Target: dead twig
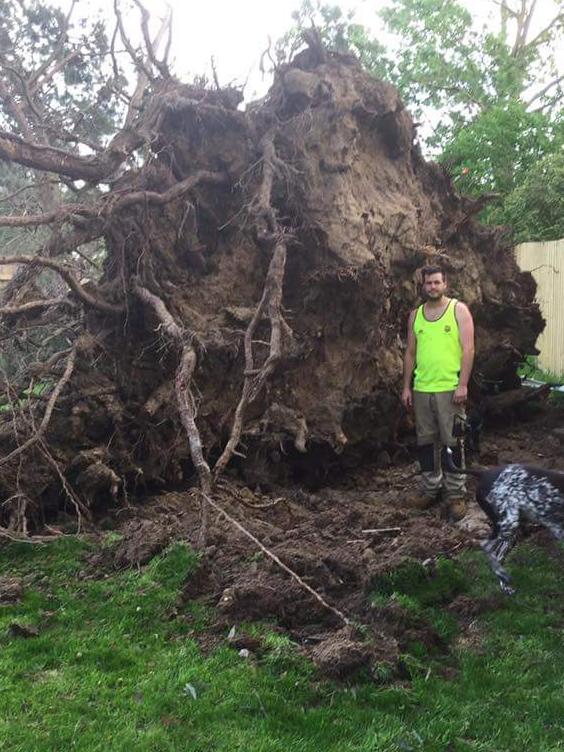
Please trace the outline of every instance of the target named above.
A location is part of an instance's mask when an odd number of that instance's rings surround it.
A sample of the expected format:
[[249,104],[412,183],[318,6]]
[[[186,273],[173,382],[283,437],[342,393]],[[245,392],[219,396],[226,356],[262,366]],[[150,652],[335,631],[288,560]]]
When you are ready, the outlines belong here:
[[36,256],[31,257],[23,256],[13,256],[9,257],[0,257],[0,265],[11,264],[38,265],[54,270],[60,275],[80,300],[87,305],[103,311],[107,313],[120,314],[125,311],[125,306],[111,303],[99,298],[93,296],[82,286],[70,268],[49,258],[45,258]]
[[390,527],[388,528],[362,529],[364,530],[360,531],[364,534],[377,534],[382,533],[401,532],[403,528],[397,527]]

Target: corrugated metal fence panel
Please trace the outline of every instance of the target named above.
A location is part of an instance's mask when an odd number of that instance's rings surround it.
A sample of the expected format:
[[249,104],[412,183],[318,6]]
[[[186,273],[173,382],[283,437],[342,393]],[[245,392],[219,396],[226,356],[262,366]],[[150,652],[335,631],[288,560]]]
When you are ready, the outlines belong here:
[[537,284],[537,299],[546,322],[546,328],[537,341],[537,348],[541,351],[538,360],[540,368],[559,374],[564,374],[564,239],[554,241],[523,243],[515,248],[516,259],[522,270],[531,272]]

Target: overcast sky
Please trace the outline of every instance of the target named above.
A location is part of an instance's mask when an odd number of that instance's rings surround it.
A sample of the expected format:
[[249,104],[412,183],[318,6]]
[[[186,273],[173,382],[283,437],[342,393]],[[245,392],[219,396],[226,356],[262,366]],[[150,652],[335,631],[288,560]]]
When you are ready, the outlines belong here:
[[[240,83],[248,79],[245,97],[247,101],[262,95],[268,84],[259,72],[259,60],[268,43],[269,36],[275,41],[292,26],[292,13],[300,6],[301,0],[199,0],[195,3],[188,0],[168,0],[173,10],[173,38],[172,55],[175,73],[182,79],[210,71],[210,57],[214,56],[221,84],[235,80]],[[382,31],[377,12],[386,3],[376,0],[326,0],[327,4],[338,4],[345,12],[354,8],[356,20],[371,29],[376,37],[382,38]],[[463,0],[480,24],[487,23],[489,14],[500,15],[496,0]],[[556,0],[538,0],[534,21],[537,31],[554,16]],[[79,0],[75,13],[93,12],[97,6],[109,17],[113,17],[113,0]],[[119,0],[120,6],[126,9],[125,18],[131,29],[138,29],[139,12],[130,0]],[[166,12],[166,0],[144,0],[155,20]],[[64,7],[68,7],[70,0],[56,0]]]

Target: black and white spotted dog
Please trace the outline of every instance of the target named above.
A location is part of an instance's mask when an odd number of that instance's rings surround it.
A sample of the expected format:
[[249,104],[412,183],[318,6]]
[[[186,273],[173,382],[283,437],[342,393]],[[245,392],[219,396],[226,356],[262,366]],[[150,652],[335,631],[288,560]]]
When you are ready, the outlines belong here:
[[514,544],[521,519],[541,524],[550,531],[557,540],[564,540],[564,472],[560,472],[521,464],[515,464],[487,469],[460,469],[455,466],[450,449],[447,453],[447,460],[450,471],[475,476],[478,480],[476,491],[476,500],[488,517],[493,528],[491,537],[481,545],[487,555],[492,569],[498,578],[502,590],[509,595],[515,591],[510,585],[510,577],[502,565],[506,556]]

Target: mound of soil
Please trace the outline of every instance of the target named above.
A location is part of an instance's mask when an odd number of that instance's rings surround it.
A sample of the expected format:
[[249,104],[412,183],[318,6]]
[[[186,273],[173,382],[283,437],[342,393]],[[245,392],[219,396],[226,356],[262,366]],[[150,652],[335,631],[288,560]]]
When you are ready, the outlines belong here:
[[[136,500],[157,489],[171,489],[195,477],[193,449],[199,446],[211,467],[221,454],[232,432],[243,390],[252,398],[242,412],[242,432],[229,468],[250,485],[271,488],[296,481],[320,486],[349,467],[379,453],[383,465],[389,464],[411,422],[400,407],[402,357],[408,311],[419,302],[420,267],[428,261],[439,262],[448,271],[452,294],[470,305],[478,331],[474,391],[519,387],[516,366],[525,352],[530,353],[543,326],[531,274],[519,271],[509,240],[501,229],[481,226],[474,217],[484,203],[458,196],[446,170],[423,159],[412,120],[394,87],[369,75],[352,57],[309,48],[278,71],[268,96],[241,112],[230,93],[204,90],[171,79],[155,81],[139,116],[147,156],[140,170],[125,170],[103,200],[120,208],[104,222],[105,265],[93,295],[118,311],[90,309],[77,326],[82,332],[73,373],[58,402],[45,437],[53,456],[33,448],[35,473],[20,475],[18,456],[4,466],[0,483],[2,497],[33,500],[24,507],[30,518],[35,505],[48,510],[68,503],[70,486],[85,515],[122,499]],[[180,343],[191,343],[192,373],[183,390],[195,422],[188,442],[175,389]],[[17,446],[9,413],[0,419],[2,455]],[[0,511],[0,521],[14,524],[22,510],[11,505]],[[263,369],[269,376],[249,384],[247,378]],[[64,360],[53,365],[54,381],[59,378]]]

